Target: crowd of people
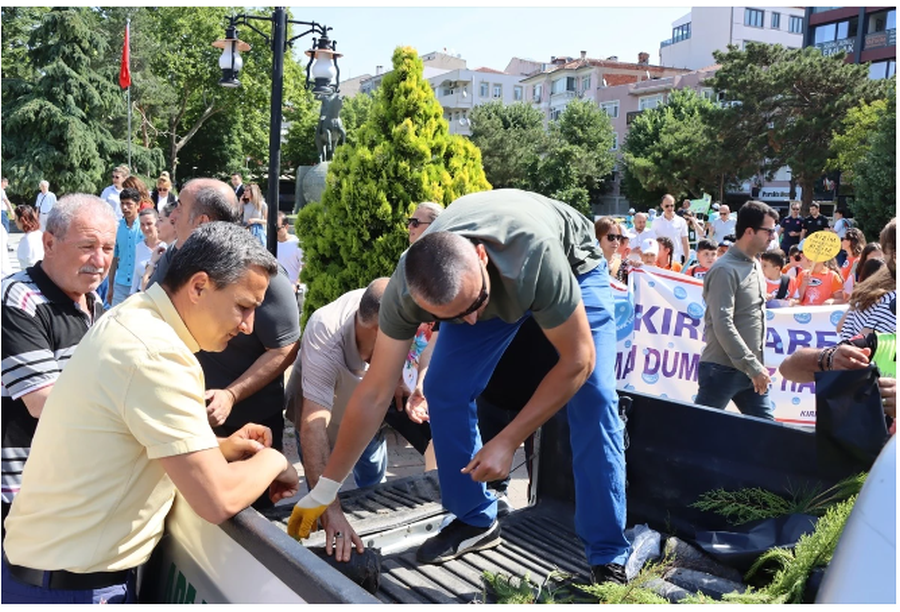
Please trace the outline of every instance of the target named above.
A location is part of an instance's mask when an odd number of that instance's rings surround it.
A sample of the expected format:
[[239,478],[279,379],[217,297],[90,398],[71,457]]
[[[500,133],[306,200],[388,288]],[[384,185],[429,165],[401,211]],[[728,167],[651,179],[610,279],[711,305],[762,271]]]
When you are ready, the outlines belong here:
[[[884,256],[876,242],[867,243],[862,231],[854,226],[847,210],[842,207],[836,208],[834,223],[819,213],[819,203],[812,202],[809,217],[800,217],[800,202],[790,202],[790,214],[776,224],[760,257],[766,281],[766,307],[814,306],[848,303],[853,287],[884,264]],[[630,270],[648,265],[702,280],[715,261],[736,243],[736,217],[727,205],[712,205],[709,220],[702,224],[686,199],[676,212],[674,198],[667,194],[661,201],[659,215],[654,211],[636,213],[623,221],[607,216],[595,220],[595,233],[615,279],[626,284]],[[820,231],[832,232],[839,237],[841,250],[830,260],[813,262],[803,254],[806,238]]]
[[[432,202],[419,203],[407,222],[410,243],[390,277],[378,278],[315,311],[300,334],[302,252],[283,213],[277,212],[278,259],[264,250],[267,208],[257,187],[232,174],[231,185],[211,178],[192,179],[176,195],[165,172],[152,193],[122,165],[100,197],[81,193],[56,199],[44,184],[37,203],[22,215],[44,252],[2,280],[3,602],[134,602],[135,575],[161,537],[176,488],[200,517],[217,524],[249,505],[262,508],[299,493],[299,475],[283,454],[286,417],[293,422],[309,491],[293,508],[287,533],[303,539],[319,525],[325,530],[327,551],[343,562],[364,548],[342,511],[336,493],[351,472],[360,487],[383,481],[386,471],[385,423],[395,428],[438,470],[443,504],[453,517],[415,553],[419,563],[434,564],[501,544],[499,518],[510,509],[504,495],[514,452],[552,415],[566,405],[574,457],[575,525],[595,582],[624,583],[627,557],[624,440],[614,373],[615,322],[610,279],[626,280],[634,267],[654,266],[703,280],[709,340],[700,362],[698,403],[721,407],[732,399],[748,414],[772,418],[765,393],[770,379],[762,358],[765,302],[804,300],[837,275],[863,272],[880,254],[886,263],[848,291],[852,310],[841,324],[848,333],[888,327],[889,279],[895,284],[895,244],[882,235],[881,249],[867,252],[858,229],[843,227],[847,258],[840,266],[803,265],[802,241],[814,226],[800,227],[799,272],[785,282],[789,265],[777,249],[778,214],[763,203],[750,201],[733,216],[724,205],[707,228],[667,195],[655,220],[639,212],[631,229],[606,216],[593,223],[564,203],[517,189],[463,195],[446,209]],[[698,239],[692,254],[688,231]]]

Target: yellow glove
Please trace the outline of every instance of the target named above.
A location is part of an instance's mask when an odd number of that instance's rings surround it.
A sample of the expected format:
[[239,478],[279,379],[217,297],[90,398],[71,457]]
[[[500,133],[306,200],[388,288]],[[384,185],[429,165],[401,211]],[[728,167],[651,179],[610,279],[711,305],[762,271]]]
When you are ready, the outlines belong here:
[[325,477],[321,477],[312,491],[301,499],[295,506],[288,522],[287,533],[292,537],[299,540],[308,538],[319,517],[324,513],[326,509],[335,499],[341,484]]

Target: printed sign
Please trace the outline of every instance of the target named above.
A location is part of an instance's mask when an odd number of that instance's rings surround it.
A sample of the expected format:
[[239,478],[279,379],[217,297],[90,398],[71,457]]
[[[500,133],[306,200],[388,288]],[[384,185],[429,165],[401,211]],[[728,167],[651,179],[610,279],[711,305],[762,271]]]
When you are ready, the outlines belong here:
[[[702,298],[702,281],[653,267],[634,268],[629,276],[629,287],[613,282],[617,331],[617,349],[615,366],[618,388],[692,403],[696,400],[699,362],[705,344],[704,315],[706,306]],[[802,347],[824,348],[838,342],[836,326],[847,306],[831,306],[782,308],[766,310],[766,339],[764,349],[764,360],[773,381],[769,393],[776,420],[786,423],[815,426],[815,383],[799,384],[784,380],[776,370],[784,358]]]

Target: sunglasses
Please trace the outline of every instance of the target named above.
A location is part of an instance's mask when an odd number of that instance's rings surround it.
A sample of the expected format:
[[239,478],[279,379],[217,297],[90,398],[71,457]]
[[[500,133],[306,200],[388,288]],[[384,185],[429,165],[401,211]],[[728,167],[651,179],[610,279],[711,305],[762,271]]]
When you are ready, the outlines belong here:
[[674,208],[674,205],[666,205],[661,208],[665,209],[670,209]]
[[482,280],[482,287],[479,295],[470,307],[460,314],[453,317],[444,318],[432,315],[436,321],[446,322],[465,318],[467,316],[477,311],[482,306],[489,296],[486,285],[486,279],[484,267],[481,268]]
[[772,236],[776,234],[776,228],[775,228],[756,227],[758,228],[754,228],[756,232],[757,231],[767,231],[769,236]]
[[624,238],[623,237],[622,235],[614,234],[607,234],[606,236],[607,240],[612,241],[620,241]]
[[430,222],[422,221],[414,217],[410,217],[407,222],[408,227],[417,228],[421,225],[427,225],[432,223]]

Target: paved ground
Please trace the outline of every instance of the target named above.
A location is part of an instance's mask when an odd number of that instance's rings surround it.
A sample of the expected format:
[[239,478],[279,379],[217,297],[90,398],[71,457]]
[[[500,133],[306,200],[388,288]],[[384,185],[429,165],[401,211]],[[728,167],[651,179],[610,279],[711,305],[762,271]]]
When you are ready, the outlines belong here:
[[[424,469],[424,460],[420,454],[393,430],[389,429],[386,436],[388,444],[388,479],[422,473]],[[518,468],[514,470],[509,489],[510,503],[516,508],[527,506],[527,473],[524,465],[525,457],[522,447],[515,454],[512,466]],[[295,466],[303,480],[303,468],[298,455],[293,433],[293,424],[286,422],[284,439],[285,453]],[[9,245],[12,250],[7,255],[15,272],[20,269],[15,250],[23,234],[12,232],[9,236]],[[344,483],[344,491],[355,488],[352,476]],[[281,503],[294,503],[299,497],[290,500],[286,500]],[[301,485],[302,492],[306,490],[305,483]],[[285,375],[286,381],[290,370]]]

